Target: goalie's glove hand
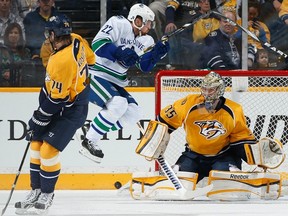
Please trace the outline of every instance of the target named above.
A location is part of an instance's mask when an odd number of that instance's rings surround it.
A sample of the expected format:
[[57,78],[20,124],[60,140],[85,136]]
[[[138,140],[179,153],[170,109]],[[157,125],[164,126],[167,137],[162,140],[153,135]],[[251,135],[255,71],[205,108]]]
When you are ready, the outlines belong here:
[[158,41],[153,48],[151,52],[152,56],[153,59],[155,63],[159,61],[160,59],[164,58],[170,49],[170,46],[168,40],[165,39],[165,40]]
[[118,46],[114,54],[114,56],[118,62],[122,64],[125,67],[129,67],[135,65],[136,63],[139,59],[139,57],[135,51],[129,48],[125,48],[122,46]]
[[37,138],[45,131],[46,127],[50,122],[52,117],[50,116],[45,115],[38,110],[35,110],[32,117],[31,118],[28,123],[29,129],[28,127],[28,132],[26,138],[26,140],[31,140],[31,136],[33,135],[33,138]]

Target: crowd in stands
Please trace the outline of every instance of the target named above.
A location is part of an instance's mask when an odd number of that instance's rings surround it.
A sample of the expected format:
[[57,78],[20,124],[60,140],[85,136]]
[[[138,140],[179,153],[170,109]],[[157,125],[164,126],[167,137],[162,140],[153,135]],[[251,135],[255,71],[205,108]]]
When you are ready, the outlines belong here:
[[[255,34],[262,41],[268,43],[287,54],[288,52],[288,0],[226,0],[223,5],[221,0],[125,0],[121,1],[107,0],[107,19],[114,15],[121,15],[126,16],[131,6],[136,3],[142,3],[148,5],[155,14],[155,20],[156,26],[151,33],[156,41],[161,40],[162,36],[170,33],[180,28],[185,24],[198,20],[182,32],[169,38],[171,48],[168,54],[151,73],[143,75],[135,71],[130,85],[145,86],[152,86],[154,78],[155,71],[159,69],[233,69],[241,69],[242,47],[242,36],[244,32],[234,26],[230,32],[226,30],[232,28],[230,23],[226,20],[213,14],[200,19],[199,17],[211,10],[217,10],[236,21],[240,25],[242,25],[242,2],[248,3],[248,30]],[[100,11],[100,0],[85,0],[79,1],[71,0],[0,0],[0,87],[23,86],[40,86],[44,81],[46,64],[52,51],[49,41],[44,38],[45,24],[50,17],[58,13],[65,13],[72,18],[76,27],[78,14],[70,8],[79,10],[80,1],[85,3],[98,2],[94,11]],[[263,69],[275,69],[279,70],[286,69],[285,59],[274,52],[267,49],[248,35],[248,68],[252,70]],[[89,33],[85,31],[77,32],[90,42],[101,27],[93,23]],[[96,21],[100,23],[100,12],[94,16]],[[66,3],[68,10],[61,10]],[[84,22],[79,24],[84,26]],[[152,81],[147,82],[148,78]]]

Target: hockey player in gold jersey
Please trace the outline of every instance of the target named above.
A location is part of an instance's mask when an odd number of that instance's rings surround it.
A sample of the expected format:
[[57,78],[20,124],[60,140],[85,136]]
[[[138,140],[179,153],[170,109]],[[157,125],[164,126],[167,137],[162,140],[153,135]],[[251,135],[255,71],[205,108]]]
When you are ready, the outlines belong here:
[[87,117],[88,109],[89,84],[87,83],[88,65],[93,65],[95,61],[94,53],[79,35],[72,35],[71,20],[65,15],[58,15],[50,18],[45,33],[46,37],[50,39],[54,52],[50,57],[47,65],[45,83],[40,92],[38,109],[34,111],[32,118],[28,122],[29,127],[27,131],[31,132],[30,157],[30,178],[32,190],[24,200],[16,203],[15,202],[16,214],[29,214],[29,210],[40,214],[46,213],[48,209],[52,204],[55,186],[59,176],[61,167],[59,155],[69,143],[77,129],[83,125]]
[[223,97],[225,89],[225,84],[220,75],[214,72],[210,72],[203,80],[201,87],[201,95],[191,94],[184,98],[177,101],[161,110],[157,120],[168,125],[171,133],[183,124],[186,134],[186,149],[179,158],[176,163],[179,167],[179,171],[186,171],[198,173],[199,175],[198,182],[204,177],[209,175],[209,170],[217,170],[228,171],[234,167],[241,169],[241,159],[247,160],[244,148],[244,144],[256,144],[255,137],[247,126],[244,114],[241,105],[228,99]]

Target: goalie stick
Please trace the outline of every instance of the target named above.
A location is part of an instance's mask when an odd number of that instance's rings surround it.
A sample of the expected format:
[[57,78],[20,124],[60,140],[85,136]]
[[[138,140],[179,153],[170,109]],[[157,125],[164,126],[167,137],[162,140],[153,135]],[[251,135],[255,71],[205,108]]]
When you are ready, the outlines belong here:
[[[9,204],[13,194],[15,188],[19,177],[21,172],[22,168],[23,165],[29,148],[31,141],[29,141],[24,152],[24,154],[21,161],[19,168],[17,173],[13,184],[7,201],[4,208],[2,210],[1,216],[3,216]],[[33,135],[29,136],[32,137],[32,136]]]
[[[206,13],[203,14],[192,21],[188,23],[185,24],[179,28],[174,31],[167,34],[162,37],[161,41],[166,41],[171,37],[182,32],[189,27],[193,25],[200,20],[208,17],[212,14],[214,10],[217,10],[225,4],[227,0],[223,0],[215,9],[211,10]],[[152,50],[155,45],[156,44],[153,44],[137,54],[141,57],[144,54],[151,50]]]
[[234,26],[236,26],[246,33],[248,35],[254,39],[255,40],[261,43],[262,45],[263,46],[269,49],[283,57],[287,60],[288,60],[288,55],[282,51],[271,45],[270,43],[262,41],[262,40],[253,33],[247,29],[240,25],[235,22],[229,18],[220,13],[216,11],[213,11],[211,12],[218,16],[224,19]]
[[[165,175],[170,181],[173,185],[176,191],[178,191],[181,199],[185,200],[190,199],[196,198],[197,197],[206,195],[208,192],[212,190],[213,186],[213,184],[211,184],[202,188],[195,189],[194,191],[188,191],[183,185],[180,180],[171,167],[162,155],[161,155],[156,159],[155,159],[160,166]],[[142,133],[143,135],[145,132],[143,128],[139,122],[137,122],[137,125]]]

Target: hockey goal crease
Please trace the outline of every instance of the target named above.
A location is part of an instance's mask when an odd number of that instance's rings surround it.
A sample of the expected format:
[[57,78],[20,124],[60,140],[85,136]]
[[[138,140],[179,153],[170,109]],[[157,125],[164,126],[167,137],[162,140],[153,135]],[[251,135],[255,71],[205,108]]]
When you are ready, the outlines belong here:
[[[241,104],[243,108],[249,126],[258,140],[265,137],[276,138],[284,145],[284,150],[287,155],[288,149],[288,114],[287,110],[288,104],[288,76],[286,71],[216,71],[225,79],[226,89],[224,96]],[[155,80],[156,97],[155,114],[158,114],[162,108],[178,99],[184,97],[188,94],[200,94],[200,86],[201,80],[208,72],[204,70],[202,71],[159,71]],[[181,128],[171,134],[170,141],[164,155],[169,164],[173,165],[184,149],[185,139],[184,130]],[[281,173],[282,182],[283,186],[282,191],[282,195],[288,194],[288,163],[286,158],[284,163],[276,169],[267,171]],[[255,166],[251,166],[243,162],[243,170],[248,172],[260,169]],[[156,165],[156,170],[160,168]]]

